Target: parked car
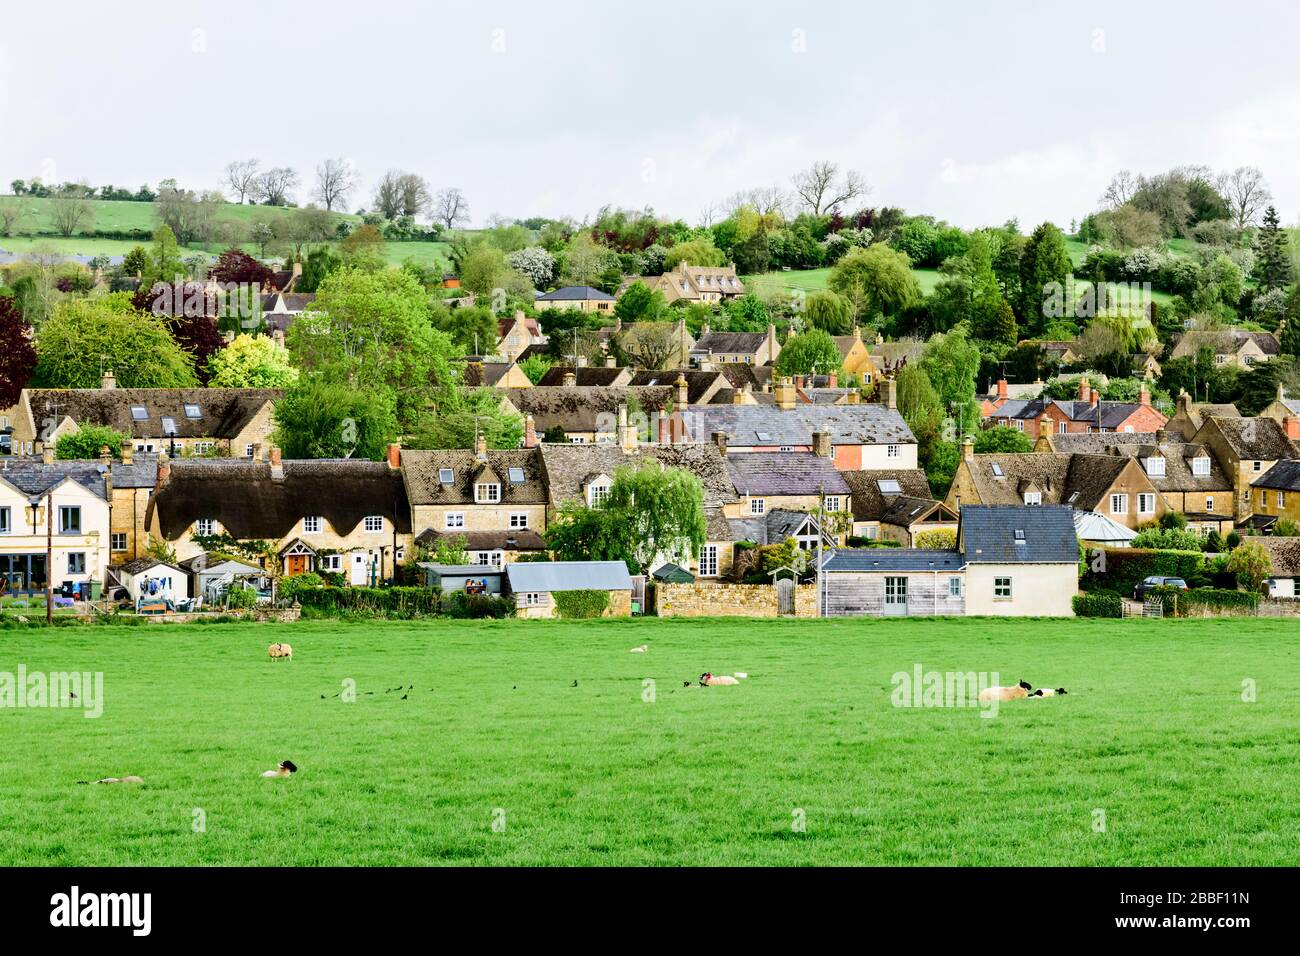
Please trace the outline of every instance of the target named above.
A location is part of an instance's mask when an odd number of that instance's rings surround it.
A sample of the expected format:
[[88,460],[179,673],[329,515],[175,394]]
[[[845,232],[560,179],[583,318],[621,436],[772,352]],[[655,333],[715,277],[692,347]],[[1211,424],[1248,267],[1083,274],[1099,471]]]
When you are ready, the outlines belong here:
[[1188,584],[1181,578],[1161,576],[1149,576],[1135,587],[1133,596],[1135,600],[1144,600],[1149,592],[1157,588],[1173,588],[1183,591],[1188,591]]

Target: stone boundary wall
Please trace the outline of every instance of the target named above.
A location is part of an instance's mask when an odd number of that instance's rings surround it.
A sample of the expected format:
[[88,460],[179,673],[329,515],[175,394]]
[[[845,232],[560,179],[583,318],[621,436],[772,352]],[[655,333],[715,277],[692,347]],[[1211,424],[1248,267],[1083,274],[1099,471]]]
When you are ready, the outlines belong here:
[[[698,582],[677,584],[660,583],[655,586],[654,611],[659,617],[699,617],[732,616],[762,618],[778,618],[777,588],[767,584],[707,583]],[[802,585],[795,588],[795,617],[815,617],[817,613],[816,585]]]

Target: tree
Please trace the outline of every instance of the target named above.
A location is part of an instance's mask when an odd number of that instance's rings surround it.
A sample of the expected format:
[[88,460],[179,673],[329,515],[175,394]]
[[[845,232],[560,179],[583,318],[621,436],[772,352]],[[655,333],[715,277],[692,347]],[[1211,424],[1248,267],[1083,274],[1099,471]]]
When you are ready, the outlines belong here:
[[434,198],[433,203],[433,218],[449,230],[461,225],[468,225],[470,221],[470,212],[468,202],[459,188],[451,187],[440,190]]
[[638,281],[631,284],[615,304],[614,315],[624,323],[632,323],[646,321],[657,321],[664,317],[667,306],[662,292],[650,289],[644,282]]
[[1280,337],[1280,349],[1284,354],[1300,357],[1300,282],[1290,290],[1287,298],[1286,315],[1286,322]]
[[827,290],[814,292],[808,296],[804,304],[804,315],[812,328],[820,329],[832,335],[841,335],[849,333],[853,325],[853,306],[849,299],[835,292]]
[[784,376],[813,374],[826,375],[837,372],[841,369],[842,359],[839,349],[831,335],[821,329],[813,329],[789,338],[780,351],[776,365],[777,373]]
[[0,409],[17,405],[22,391],[31,380],[37,364],[37,354],[31,340],[31,330],[14,300],[6,296],[0,296]]
[[1284,288],[1292,279],[1293,269],[1286,232],[1281,227],[1279,218],[1274,206],[1270,205],[1265,212],[1262,225],[1255,239],[1256,262],[1253,277],[1264,290]]
[[50,219],[56,230],[64,237],[70,237],[79,229],[90,225],[94,218],[94,206],[81,196],[69,195],[56,197],[50,200]]
[[104,370],[114,370],[119,386],[130,388],[175,388],[197,386],[191,358],[176,344],[162,318],[132,309],[125,293],[114,293],[95,299],[69,299],[60,303],[42,329],[36,347],[38,362],[33,382],[39,386],[54,388],[98,388]]
[[962,433],[972,433],[979,427],[980,407],[975,398],[976,383],[981,361],[980,351],[967,335],[962,325],[947,333],[935,335],[927,342],[920,365],[926,373],[945,408],[957,423]]
[[233,161],[225,167],[223,183],[238,197],[237,203],[242,204],[248,199],[256,194],[256,188],[259,175],[259,159],[253,159]]
[[1243,229],[1253,224],[1259,213],[1272,198],[1262,173],[1258,168],[1250,166],[1241,166],[1224,176],[1222,181],[1223,195],[1227,203],[1229,214],[1238,229]]
[[553,364],[547,357],[537,354],[531,354],[517,364],[534,386],[542,380]]
[[681,262],[691,266],[710,267],[720,267],[726,265],[728,261],[726,254],[716,247],[711,240],[700,238],[675,245],[668,250],[664,259],[663,272],[672,272]]
[[108,446],[112,457],[120,458],[123,444],[130,441],[130,437],[107,426],[92,424],[82,424],[76,431],[59,436],[55,445],[55,457],[60,460],[85,460],[100,458],[103,446]]
[[1019,271],[1021,300],[1019,313],[1031,334],[1043,328],[1048,318],[1057,319],[1064,316],[1050,314],[1050,303],[1055,302],[1054,295],[1062,295],[1073,266],[1063,236],[1058,228],[1050,223],[1044,223],[1035,229],[1027,241],[1021,258]]
[[494,313],[486,306],[463,307],[451,309],[436,301],[430,308],[430,321],[433,327],[443,332],[451,339],[458,355],[465,356],[471,355],[482,356],[495,354],[498,335],[498,323]]
[[1118,208],[1127,204],[1133,199],[1137,191],[1137,180],[1129,170],[1120,170],[1112,179],[1102,198],[1102,202],[1111,208]]
[[1268,553],[1263,546],[1255,543],[1244,542],[1233,549],[1229,554],[1225,570],[1236,574],[1240,585],[1253,593],[1260,593],[1272,572],[1272,563]]
[[302,273],[295,285],[296,290],[304,293],[317,291],[321,282],[329,275],[343,267],[343,259],[328,246],[321,246],[309,251],[303,264]]
[[216,320],[207,314],[197,315],[186,314],[172,317],[166,320],[167,328],[178,346],[190,357],[191,365],[201,385],[208,385],[208,362],[226,346],[224,337],[218,330]]
[[316,167],[316,184],[314,195],[324,206],[327,211],[332,211],[335,207],[344,205],[348,196],[354,192],[359,183],[359,177],[351,162],[342,158],[328,159]]
[[539,246],[531,246],[510,253],[506,258],[509,266],[525,276],[536,289],[548,288],[555,279],[557,265],[555,257],[545,249]]
[[300,261],[303,257],[303,249],[310,244],[324,242],[332,238],[335,233],[335,216],[330,212],[312,203],[293,211],[289,214],[282,235],[291,250],[293,257]]
[[827,286],[853,303],[856,315],[866,317],[895,315],[921,299],[921,291],[907,256],[883,244],[878,244],[866,249],[856,248],[849,251],[831,270]]
[[[604,508],[589,508],[574,502],[568,502],[560,507],[556,518],[544,533],[547,546],[560,561],[614,560],[623,561],[632,575],[642,573],[631,531],[621,516]],[[568,441],[562,434],[556,441],[563,443]]]
[[209,274],[210,278],[224,284],[235,284],[252,286],[259,290],[274,277],[273,271],[264,264],[237,247],[231,247],[221,253]]
[[441,449],[473,448],[478,437],[484,437],[491,448],[517,448],[523,438],[524,420],[518,413],[506,407],[497,393],[490,389],[453,389],[442,390],[433,414],[426,417],[408,438],[407,447]]
[[610,349],[621,364],[632,367],[650,370],[661,370],[678,366],[684,363],[682,340],[675,323],[661,322],[643,322],[630,327],[624,327],[609,338]]
[[289,388],[297,382],[300,372],[291,364],[288,350],[269,337],[240,334],[208,360],[209,387],[270,388]]
[[8,237],[15,235],[20,225],[28,216],[28,207],[22,200],[5,198],[0,200],[0,236]]
[[868,192],[869,188],[860,173],[849,169],[841,178],[838,165],[828,161],[813,162],[809,168],[795,175],[792,181],[797,195],[814,216],[819,216]]
[[374,272],[386,268],[385,255],[386,244],[378,228],[370,223],[355,230],[339,243],[339,251],[344,265],[349,269]]
[[1033,451],[1034,443],[1024,432],[1001,425],[980,431],[975,435],[974,447],[975,453],[1028,453]]
[[417,217],[429,209],[433,202],[431,190],[426,180],[415,174],[404,174],[399,181],[400,210],[402,215],[413,218]]
[[371,273],[348,268],[328,276],[320,285],[312,311],[303,313],[288,331],[288,346],[300,370],[329,376],[358,388],[393,394],[398,421],[404,429],[414,427],[425,413],[432,390],[454,384],[449,365],[456,352],[450,338],[430,325],[426,293],[414,278],[400,269]]
[[384,457],[388,445],[398,437],[399,430],[391,395],[322,378],[304,378],[275,404],[276,441],[288,459],[348,458],[379,460]]
[[372,204],[382,217],[389,220],[395,219],[400,215],[402,203],[400,179],[405,174],[398,170],[388,170],[380,179],[376,185],[372,198]]
[[253,194],[259,202],[271,206],[286,206],[292,201],[291,193],[299,184],[300,180],[297,171],[289,167],[277,167],[265,171],[256,177],[253,188]]

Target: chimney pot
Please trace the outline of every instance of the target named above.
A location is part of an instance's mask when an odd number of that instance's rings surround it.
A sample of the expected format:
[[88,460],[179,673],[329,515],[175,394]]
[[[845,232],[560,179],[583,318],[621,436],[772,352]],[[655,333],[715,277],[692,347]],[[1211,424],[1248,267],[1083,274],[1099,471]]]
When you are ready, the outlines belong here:
[[389,468],[395,470],[400,469],[401,465],[401,444],[397,442],[393,442],[388,445],[387,452],[387,463]]
[[52,442],[48,441],[44,443],[42,451],[42,464],[49,465],[53,464],[55,451],[54,446]]
[[564,387],[576,387],[576,373],[572,371],[566,371],[563,375],[562,381]]
[[820,429],[813,433],[813,449],[815,454],[824,458],[831,458],[832,454],[831,437],[830,432],[824,429]]
[[1000,378],[997,382],[997,398],[1004,401],[1009,398],[1009,388],[1008,383],[1005,378]]
[[974,442],[972,437],[968,435],[964,437],[962,444],[962,450],[963,460],[969,461],[973,461],[974,457]]
[[535,448],[538,444],[538,439],[535,426],[535,421],[532,414],[525,415],[524,426],[524,448]]
[[482,460],[486,460],[487,446],[487,441],[486,436],[482,434],[477,434],[475,441],[475,454],[477,459]]
[[101,389],[114,389],[116,386],[115,374],[112,369],[104,371],[101,377]]
[[1091,408],[1096,408],[1099,402],[1099,391],[1094,388],[1090,390],[1089,400]]
[[1088,401],[1090,397],[1090,386],[1087,376],[1082,376],[1078,384],[1077,399],[1080,401]]
[[885,381],[885,401],[886,407],[892,410],[897,410],[897,385],[895,380],[892,376]]

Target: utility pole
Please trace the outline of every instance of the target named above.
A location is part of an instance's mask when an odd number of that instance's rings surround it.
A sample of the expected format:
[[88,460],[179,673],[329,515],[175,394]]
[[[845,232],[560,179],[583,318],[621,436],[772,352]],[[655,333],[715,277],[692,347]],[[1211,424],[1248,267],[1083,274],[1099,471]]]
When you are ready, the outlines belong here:
[[819,506],[817,524],[817,563],[816,576],[818,599],[818,617],[824,616],[825,603],[824,598],[824,589],[822,565],[823,561],[823,546],[824,534],[823,523],[825,519],[825,503],[824,484],[820,484],[819,489]]
[[53,512],[52,486],[47,492],[47,564],[46,569],[47,587],[46,617],[48,626],[53,626],[53,597],[54,593],[53,580],[52,542],[53,538],[52,530],[54,517]]

